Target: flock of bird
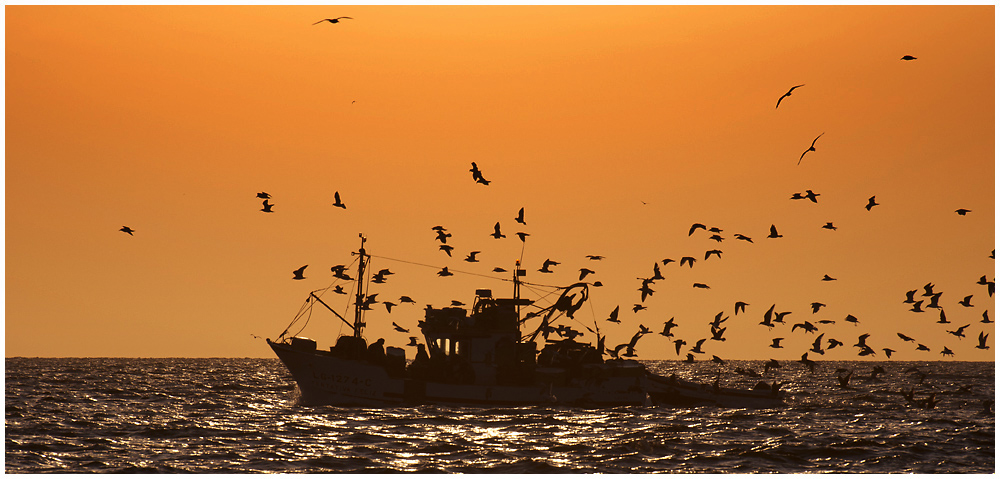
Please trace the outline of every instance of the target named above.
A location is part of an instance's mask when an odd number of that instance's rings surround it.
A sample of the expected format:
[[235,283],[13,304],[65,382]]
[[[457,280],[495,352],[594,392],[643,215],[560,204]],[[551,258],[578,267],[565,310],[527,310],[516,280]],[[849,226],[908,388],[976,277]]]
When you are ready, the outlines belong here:
[[[722,260],[723,251],[717,246],[727,239],[722,228],[694,222],[687,231],[688,236],[706,234],[714,246],[706,249],[703,256],[682,256],[677,260],[666,258],[654,262],[651,276],[636,278],[641,281],[638,300],[631,308],[635,315],[646,309],[645,301],[655,293],[653,287],[656,281],[665,279],[660,268],[675,263],[680,267],[694,268],[697,261]],[[813,371],[816,364],[808,355],[822,355],[831,350],[848,347],[825,328],[837,322],[828,318],[816,321],[803,320],[792,324],[787,332],[774,335],[766,346],[773,349],[784,349],[783,341],[793,334],[815,335],[810,348],[802,353],[799,363]],[[710,345],[725,342],[726,322],[732,318],[721,310],[707,325],[702,336],[687,351],[688,340],[677,337],[674,330],[682,324],[671,317],[657,334],[668,340],[678,358],[684,352],[684,362],[695,362],[699,356],[709,354]],[[919,289],[907,291],[903,302],[913,313],[924,313],[932,309],[939,310],[937,324],[948,325],[941,293],[929,282],[918,300],[915,296]],[[868,343],[870,333],[860,334],[854,346],[858,356],[877,356],[876,348],[880,347],[887,360],[906,343],[913,343],[917,351],[929,353],[932,349],[908,334],[898,332],[899,342],[875,346]],[[637,356],[639,339],[655,332],[642,324],[628,342],[607,349],[596,320],[594,328],[586,327],[598,336],[598,347],[612,358]],[[786,319],[793,311],[777,311],[777,304],[771,304],[761,315],[762,320],[757,325],[770,331],[777,327],[787,327]],[[431,227],[438,250],[453,258],[454,247],[447,243],[452,236],[444,226]],[[555,334],[562,338],[574,338],[582,334],[566,325],[550,326],[543,329],[544,337]],[[820,194],[809,189],[793,194],[790,199],[818,203]],[[491,185],[477,164],[472,162],[470,171],[474,182],[486,186]],[[271,195],[261,191],[256,197],[263,200],[261,213],[275,213]],[[417,303],[405,294],[396,301],[381,301],[389,314],[397,304]],[[331,267],[334,278],[347,281],[352,280],[344,264]],[[536,271],[548,275],[562,263],[547,258]],[[372,283],[384,284],[393,273],[386,268],[373,274]],[[747,313],[748,302],[738,301],[733,305],[732,320]],[[621,326],[620,306],[616,306],[604,321]],[[963,340],[971,323],[944,332]],[[847,387],[854,371],[837,370],[841,387]],[[795,164],[800,165],[807,153],[816,152],[816,143],[825,133],[816,136]],[[483,234],[498,240],[507,238],[497,220],[491,233]],[[992,299],[995,284],[984,275],[976,284],[984,286]],[[370,309],[378,301],[378,293],[364,296],[362,309]],[[481,250],[465,251],[464,262],[478,263]],[[987,342],[989,334],[981,331],[975,349],[989,349]],[[778,98],[775,109],[796,90],[806,85],[799,83]],[[581,267],[577,278],[581,282],[597,272],[587,267]],[[522,206],[513,219],[519,225],[526,226],[525,210]],[[778,240],[783,237],[772,223],[766,240]],[[731,238],[751,244],[755,243],[753,237],[736,232]],[[974,308],[971,293],[956,303],[965,308]],[[292,280],[304,280],[306,265],[294,270]],[[334,193],[333,207],[347,209],[338,191]],[[809,305],[812,314],[816,314],[828,305],[817,301]],[[867,212],[880,205],[872,195],[864,206]],[[858,326],[863,321],[848,313],[843,321]],[[314,25],[326,22],[334,24],[351,16],[318,20]],[[445,265],[436,274],[441,277],[453,276],[453,272]],[[394,331],[407,334],[410,330],[392,321]],[[951,357],[956,353],[944,345],[939,355]],[[781,365],[773,359],[765,365],[765,372]],[[600,255],[586,255],[587,261],[598,262],[605,258]],[[519,230],[516,235],[523,244],[530,234]],[[755,371],[736,368],[738,373],[759,377]],[[992,323],[987,308],[983,313],[981,323]],[[691,287],[710,290],[709,284],[694,282]],[[832,222],[826,222],[821,228],[833,231],[838,229]],[[347,295],[342,285],[334,285],[334,293]],[[972,211],[961,207],[954,212],[964,217]],[[723,365],[726,361],[713,353],[711,361]],[[120,230],[132,236],[136,230],[124,225]],[[410,336],[408,346],[416,346],[418,337]],[[834,277],[825,274],[819,281],[837,281]],[[506,268],[494,267],[492,273],[507,273]],[[900,60],[911,61],[917,58],[907,54]],[[595,287],[604,285],[599,281],[591,281],[589,285]],[[464,306],[463,302],[452,300],[452,306]],[[874,369],[871,378],[878,374]]]

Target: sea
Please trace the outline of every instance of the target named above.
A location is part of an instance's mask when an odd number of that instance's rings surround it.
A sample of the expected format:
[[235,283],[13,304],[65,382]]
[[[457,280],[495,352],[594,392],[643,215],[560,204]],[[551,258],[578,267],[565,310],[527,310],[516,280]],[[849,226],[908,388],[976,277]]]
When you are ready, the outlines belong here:
[[[621,407],[597,409],[554,406],[500,408],[431,406],[368,408],[299,405],[295,382],[277,359],[5,358],[5,473],[386,473],[712,473],[995,473],[995,362],[817,362],[814,372],[793,360],[768,373],[764,380],[781,379],[788,394],[783,407],[763,409],[704,407]],[[723,368],[710,362],[643,361],[650,369],[710,383],[718,376],[723,386],[750,387],[760,380],[732,373],[736,367],[763,370],[763,361],[729,361]],[[939,402],[931,409],[910,405],[900,392],[913,390],[916,401],[934,394]],[[848,390],[839,387],[837,369],[854,371]],[[877,366],[886,371],[871,377]]]

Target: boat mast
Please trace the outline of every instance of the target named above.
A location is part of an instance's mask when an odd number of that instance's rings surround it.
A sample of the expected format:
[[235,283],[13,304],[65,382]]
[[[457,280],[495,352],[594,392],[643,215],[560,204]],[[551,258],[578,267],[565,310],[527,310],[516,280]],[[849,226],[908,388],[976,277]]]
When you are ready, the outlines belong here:
[[518,330],[517,341],[519,344],[521,341],[521,332],[520,328],[521,322],[520,307],[521,309],[520,294],[520,283],[519,276],[525,276],[525,270],[520,268],[520,260],[516,260],[513,282],[514,286],[514,294],[513,294],[516,311],[516,322]]
[[364,277],[366,265],[371,257],[365,253],[364,244],[366,240],[363,234],[359,233],[361,241],[361,246],[357,254],[359,255],[359,266],[357,280],[355,307],[354,332],[354,337],[361,338],[363,329],[365,325],[363,321],[363,310],[365,299],[365,292],[363,288],[364,284]]

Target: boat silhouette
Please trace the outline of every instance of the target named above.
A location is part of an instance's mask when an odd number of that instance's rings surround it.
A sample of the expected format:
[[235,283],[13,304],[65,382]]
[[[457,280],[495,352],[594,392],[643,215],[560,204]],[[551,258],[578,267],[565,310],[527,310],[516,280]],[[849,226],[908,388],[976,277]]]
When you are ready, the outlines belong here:
[[[472,307],[424,308],[424,319],[418,323],[423,342],[410,362],[403,347],[385,346],[382,338],[369,345],[364,337],[366,302],[365,273],[371,257],[364,249],[365,237],[361,236],[361,248],[356,252],[358,269],[353,322],[345,319],[312,291],[307,300],[308,307],[324,306],[351,328],[350,334],[343,334],[329,350],[318,348],[316,340],[288,333],[292,324],[275,340],[266,340],[298,384],[301,404],[375,407],[418,404],[481,406],[563,405],[593,407],[640,405],[715,405],[725,407],[775,407],[781,405],[785,393],[763,381],[748,389],[721,387],[653,373],[637,360],[619,358],[605,359],[603,337],[598,336],[596,345],[577,340],[577,335],[549,337],[549,331],[568,331],[569,327],[554,327],[562,317],[571,318],[589,297],[588,284],[580,282],[564,288],[553,305],[522,316],[521,309],[532,305],[534,301],[520,298],[521,278],[525,273],[518,263],[513,275],[513,297],[505,298],[494,297],[490,289],[477,289]],[[528,320],[540,322],[534,329],[528,328]],[[545,344],[539,351],[537,339]]]

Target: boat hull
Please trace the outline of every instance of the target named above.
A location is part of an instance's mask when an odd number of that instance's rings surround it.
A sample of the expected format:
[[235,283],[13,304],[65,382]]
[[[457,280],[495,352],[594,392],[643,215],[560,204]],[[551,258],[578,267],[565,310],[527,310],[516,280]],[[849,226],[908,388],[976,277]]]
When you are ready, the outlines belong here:
[[739,396],[732,396],[738,390],[713,391],[695,383],[670,381],[648,373],[638,364],[602,365],[605,374],[592,376],[588,379],[567,380],[556,371],[539,370],[532,385],[457,384],[420,380],[390,375],[386,368],[360,359],[345,359],[322,351],[298,349],[289,344],[267,341],[271,348],[288,369],[299,387],[301,404],[374,407],[406,405],[517,406],[553,404],[589,407],[635,406],[659,404],[684,406],[713,405],[728,407],[769,407],[780,405],[781,399],[753,391],[739,391]]

